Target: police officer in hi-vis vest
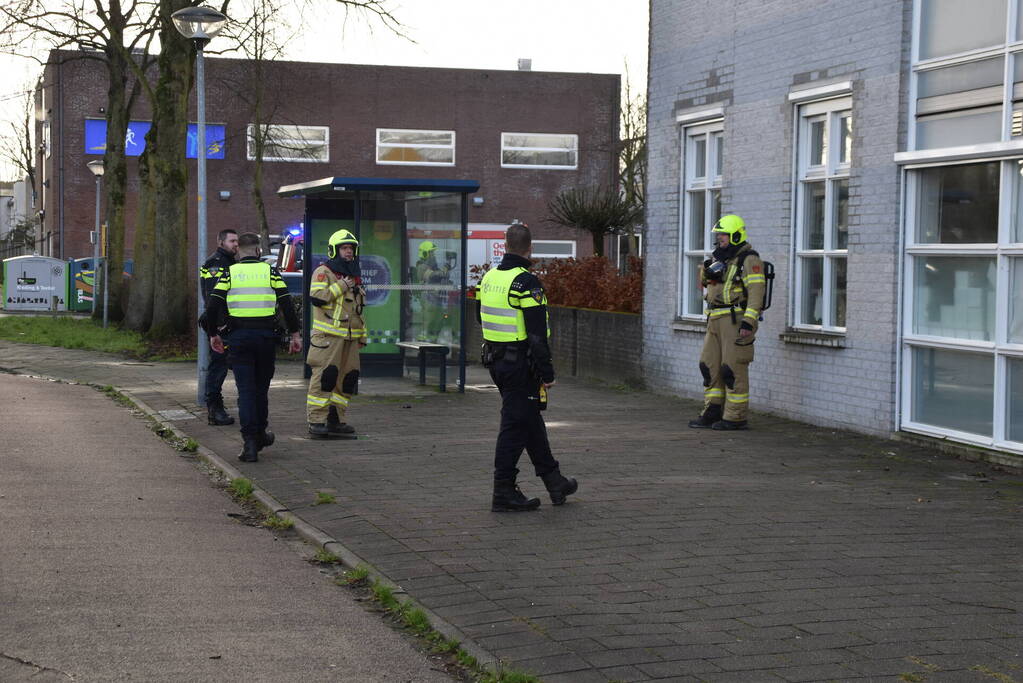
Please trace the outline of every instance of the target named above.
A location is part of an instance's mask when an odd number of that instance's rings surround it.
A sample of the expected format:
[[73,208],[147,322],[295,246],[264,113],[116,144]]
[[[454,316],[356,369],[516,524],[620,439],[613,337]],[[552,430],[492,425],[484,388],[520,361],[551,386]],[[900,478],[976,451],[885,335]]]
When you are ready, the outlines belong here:
[[563,504],[567,496],[577,491],[577,480],[561,476],[558,462],[552,455],[541,410],[541,396],[556,381],[548,342],[549,330],[544,290],[538,278],[530,272],[531,235],[527,225],[515,223],[506,230],[506,254],[498,267],[487,272],[477,288],[478,311],[484,340],[483,361],[502,397],[501,422],[495,453],[495,466],[492,511],[522,511],[536,509],[541,504],[539,498],[526,498],[516,485],[517,463],[525,447],[537,476],[541,477],[554,505]]
[[748,368],[754,357],[754,342],[765,297],[766,283],[763,261],[748,243],[744,220],[732,213],[722,217],[712,229],[718,246],[700,270],[700,281],[708,307],[707,331],[699,365],[705,389],[703,413],[688,423],[691,428],[711,428],[717,430],[735,430],[747,428],[749,393]]
[[366,328],[362,315],[365,303],[360,266],[357,258],[359,242],[351,232],[343,229],[335,232],[328,240],[328,260],[317,267],[311,278],[309,302],[312,306],[312,325],[307,360],[312,372],[307,393],[307,408],[308,430],[311,438],[322,439],[333,437],[355,439],[355,430],[343,420],[352,397],[357,391],[360,369],[360,349],[367,344]]
[[[210,354],[206,377],[205,398],[208,416],[208,425],[223,426],[233,424],[235,419],[227,413],[223,402],[222,387],[228,371],[227,357],[225,353],[214,352]],[[222,272],[235,263],[238,249],[238,235],[234,229],[225,229],[218,232],[218,248],[204,263],[200,270],[203,297],[208,307],[209,298],[216,283]]]
[[[277,335],[275,331],[277,310],[281,310],[291,336],[289,351],[297,354],[301,349],[300,325],[286,285],[277,269],[260,260],[260,238],[255,233],[245,233],[238,240],[240,261],[230,266],[221,275],[210,296],[206,325],[211,347],[215,352],[224,353],[224,338],[229,344],[229,359],[238,391],[238,407],[244,446],[238,460],[256,463],[259,451],[274,443],[274,433],[268,430],[268,390],[274,373]],[[227,330],[223,340],[220,335],[225,323]]]

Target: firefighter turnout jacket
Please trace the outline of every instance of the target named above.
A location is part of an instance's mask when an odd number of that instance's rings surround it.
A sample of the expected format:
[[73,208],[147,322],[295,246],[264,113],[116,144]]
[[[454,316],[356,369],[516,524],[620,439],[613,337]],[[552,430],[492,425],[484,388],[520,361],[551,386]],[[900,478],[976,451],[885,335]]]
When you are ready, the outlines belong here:
[[325,264],[321,264],[313,273],[310,288],[310,297],[316,300],[312,308],[312,334],[319,333],[349,339],[365,340],[367,335],[365,323],[362,316],[365,303],[365,296],[362,286],[349,278],[340,277]]
[[730,316],[735,323],[743,323],[755,333],[758,328],[759,320],[763,307],[766,289],[766,281],[763,263],[759,255],[748,242],[740,246],[734,255],[725,261],[724,276],[720,281],[709,278],[705,268],[700,268],[700,282],[704,289],[704,298],[708,305],[708,316],[711,320],[723,316]]

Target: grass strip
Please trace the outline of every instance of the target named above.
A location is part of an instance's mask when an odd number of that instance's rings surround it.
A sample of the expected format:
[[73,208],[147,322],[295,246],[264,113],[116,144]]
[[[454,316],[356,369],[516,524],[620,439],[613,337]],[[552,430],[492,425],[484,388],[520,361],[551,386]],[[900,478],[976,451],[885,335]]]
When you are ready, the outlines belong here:
[[177,339],[159,342],[148,340],[136,332],[120,329],[113,324],[104,329],[101,322],[90,318],[67,315],[57,316],[23,316],[12,315],[0,317],[0,339],[23,343],[119,354],[139,359],[162,360],[195,359],[194,341],[190,343],[183,339]]
[[535,676],[498,665],[496,672],[479,664],[478,660],[463,649],[458,641],[447,638],[432,626],[425,612],[410,600],[401,601],[396,597],[392,588],[377,580],[370,580],[369,571],[365,566],[357,566],[336,579],[336,584],[357,588],[368,589],[371,598],[387,613],[414,634],[428,643],[431,650],[436,653],[449,655],[479,683],[543,683]]

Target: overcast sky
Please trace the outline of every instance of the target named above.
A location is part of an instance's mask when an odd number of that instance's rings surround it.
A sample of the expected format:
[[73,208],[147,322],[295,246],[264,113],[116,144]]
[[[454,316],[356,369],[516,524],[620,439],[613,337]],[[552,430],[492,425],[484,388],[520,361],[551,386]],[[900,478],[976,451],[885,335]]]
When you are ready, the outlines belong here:
[[[394,35],[376,22],[360,20],[350,15],[346,24],[340,11],[306,12],[303,24],[308,27],[300,37],[290,42],[286,58],[307,61],[413,66],[515,69],[519,58],[531,58],[533,70],[602,73],[628,74],[633,92],[646,90],[648,0],[393,0],[388,6],[415,43]],[[18,116],[17,94],[38,76],[39,67],[29,59],[0,55],[0,70],[4,74],[0,91],[0,125],[5,136],[10,129],[9,121]],[[0,179],[8,179],[12,173],[6,165],[0,167]]]

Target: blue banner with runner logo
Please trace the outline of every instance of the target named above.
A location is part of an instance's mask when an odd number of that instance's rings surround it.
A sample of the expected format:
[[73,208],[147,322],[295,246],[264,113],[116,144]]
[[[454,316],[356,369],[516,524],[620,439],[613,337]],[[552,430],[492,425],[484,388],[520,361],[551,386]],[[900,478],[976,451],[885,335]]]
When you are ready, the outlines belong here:
[[[106,121],[102,119],[85,119],[85,154],[103,155],[106,147]],[[145,150],[145,137],[151,127],[151,121],[130,121],[125,138],[125,150],[127,156],[139,156]],[[224,159],[225,141],[225,126],[221,124],[206,124],[207,159]],[[186,144],[186,158],[198,158],[198,135],[197,124],[192,123],[188,125]]]

